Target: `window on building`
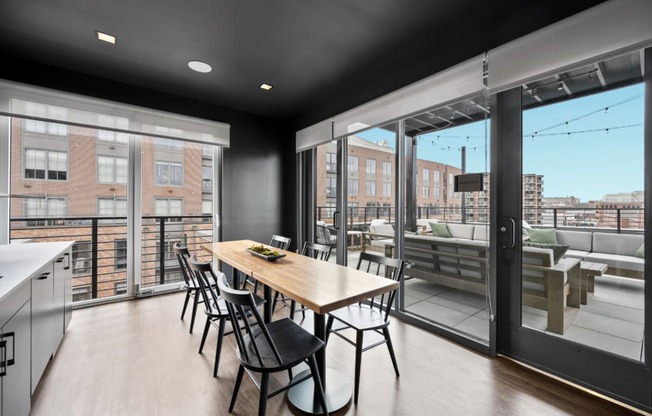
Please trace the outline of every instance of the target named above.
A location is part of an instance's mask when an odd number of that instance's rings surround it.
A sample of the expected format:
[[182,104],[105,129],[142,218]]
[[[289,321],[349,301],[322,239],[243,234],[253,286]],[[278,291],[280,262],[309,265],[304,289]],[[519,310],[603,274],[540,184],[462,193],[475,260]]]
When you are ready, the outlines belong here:
[[67,152],[35,149],[25,149],[25,179],[67,180],[68,158]]
[[337,177],[327,176],[326,179],[326,196],[329,197],[336,197],[337,183]]
[[337,163],[336,154],[334,153],[327,152],[326,155],[326,166],[327,172],[336,172],[337,168]]
[[[208,199],[204,199],[203,201],[202,199],[202,215],[212,215],[213,211],[213,201]],[[210,218],[206,219],[203,220],[207,221],[210,221]]]
[[430,179],[430,170],[427,168],[423,168],[422,173],[423,182],[425,183],[429,183]]
[[348,155],[348,164],[347,168],[350,173],[354,172],[358,172],[358,166],[359,158],[356,156]]
[[366,181],[366,195],[371,196],[375,196],[376,194],[376,181]]
[[128,176],[128,163],[127,158],[123,157],[106,156],[98,155],[97,158],[97,179],[98,183],[107,183],[126,184]]
[[[67,212],[67,200],[63,197],[31,197],[27,198],[23,198],[23,210],[25,217],[65,217]],[[28,221],[28,225],[32,226],[45,225],[54,225],[61,220],[38,220],[36,221]]]
[[366,173],[370,175],[375,175],[376,173],[376,160],[372,159],[367,159],[366,162]]
[[349,212],[350,217],[353,218],[358,217],[359,213],[358,212],[358,203],[356,202],[348,202],[347,205]]
[[155,179],[156,185],[165,186],[183,186],[183,163],[156,161],[155,164]]
[[383,175],[386,176],[391,176],[392,174],[392,165],[391,161],[383,161]]
[[430,198],[430,187],[428,185],[424,185],[423,188],[423,198]]
[[[127,118],[98,114],[98,126],[116,129],[129,130],[129,122]],[[118,132],[110,130],[97,129],[97,140],[121,143],[128,143],[129,137],[129,133]]]
[[449,173],[448,188],[448,196],[449,198],[453,198],[454,196],[454,175],[453,173]]
[[[170,139],[165,138],[155,137],[154,142],[156,148],[162,149],[183,150],[183,142],[178,140]],[[163,127],[157,126],[157,130],[165,129],[164,133],[170,130],[176,130],[174,129],[167,129]]]
[[123,295],[127,294],[127,283],[123,281],[124,282],[115,282],[114,285],[114,294],[117,295]]
[[[212,193],[213,187],[213,170],[212,165],[208,165],[202,164],[202,192]],[[212,163],[212,161],[208,161],[206,162]]]
[[[26,114],[37,117],[44,118],[63,120],[67,119],[67,110],[64,108],[44,104],[29,102],[25,102],[26,108]],[[68,126],[64,124],[54,123],[29,119],[25,119],[25,132],[48,134],[58,136],[68,136]]]
[[358,193],[358,179],[348,179],[347,184],[348,182],[348,191],[349,195],[357,195]]
[[440,189],[439,185],[435,185],[435,187],[433,189],[434,193],[434,197],[435,199],[439,199],[440,197]]
[[183,200],[181,199],[172,198],[168,199],[164,198],[155,198],[155,216],[161,216],[172,217],[168,219],[170,222],[175,221],[181,221],[181,217],[183,216]]
[[127,269],[127,239],[116,239],[114,241],[115,263],[115,269]]
[[73,302],[83,301],[86,300],[90,300],[91,298],[91,287],[89,286],[76,286],[78,287],[73,287],[72,292],[73,290]]
[[86,274],[90,273],[92,253],[92,249],[90,241],[77,241],[73,244],[72,251],[72,270],[73,274]]
[[392,194],[392,183],[390,182],[385,181],[384,183],[383,181],[383,196],[391,196]]
[[437,188],[440,184],[440,171],[438,170],[434,170],[433,173],[434,180],[434,184]]
[[331,201],[327,201],[326,204],[326,217],[331,218],[333,217],[336,207],[336,203]]
[[100,197],[98,200],[98,216],[125,217],[126,217],[127,213],[127,202],[126,198]]

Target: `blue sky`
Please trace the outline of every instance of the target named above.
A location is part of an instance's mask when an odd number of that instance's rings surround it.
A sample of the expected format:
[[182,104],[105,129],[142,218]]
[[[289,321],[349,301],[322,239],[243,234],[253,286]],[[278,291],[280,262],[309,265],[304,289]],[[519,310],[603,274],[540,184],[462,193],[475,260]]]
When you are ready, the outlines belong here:
[[[605,194],[643,190],[643,116],[643,83],[632,86],[530,110],[523,114],[523,129],[525,137],[523,143],[523,173],[544,174],[544,197],[576,196],[583,202],[601,199]],[[432,160],[461,167],[461,146],[467,146],[467,172],[489,172],[489,122],[478,122],[467,125],[451,128],[419,137],[418,158]],[[358,136],[374,141],[387,139],[392,146],[394,142],[393,134],[379,129],[373,129]]]

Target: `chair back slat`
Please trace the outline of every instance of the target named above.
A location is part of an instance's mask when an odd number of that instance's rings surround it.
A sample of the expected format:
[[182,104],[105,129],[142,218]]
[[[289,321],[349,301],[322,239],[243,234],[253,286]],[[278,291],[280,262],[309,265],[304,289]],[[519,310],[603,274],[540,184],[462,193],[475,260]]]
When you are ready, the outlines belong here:
[[[225,274],[221,274],[217,280],[217,284],[221,293],[223,298],[226,302],[232,322],[238,322],[238,316],[242,317],[244,322],[243,328],[240,328],[237,324],[232,326],[238,340],[238,344],[241,354],[248,360],[250,359],[244,338],[243,330],[249,337],[250,341],[260,365],[264,366],[263,358],[261,352],[261,342],[266,342],[280,366],[284,363],[277,348],[256,306],[255,298],[251,292],[244,290],[236,290],[229,287]],[[253,317],[258,328],[264,336],[264,340],[254,332],[250,323],[246,318],[248,311]]]
[[[404,261],[401,259],[396,259],[363,252],[361,252],[356,269],[361,270],[396,281],[400,283],[403,277],[404,267]],[[377,307],[383,314],[385,320],[388,320],[390,311],[395,299],[396,290],[393,290],[388,293],[385,293],[380,296],[380,302],[376,302],[374,297],[369,300],[369,304],[371,308]]]
[[211,262],[199,262],[196,255],[187,259],[187,263],[192,273],[194,274],[195,278],[200,287],[200,291],[204,300],[205,308],[208,313],[210,313],[212,304],[219,312],[219,307],[218,303],[220,296],[218,289],[214,286],[208,276],[212,277],[213,281],[216,281],[217,277],[210,263]]
[[331,255],[332,247],[327,245],[310,242],[306,241],[304,245],[300,254],[317,259],[325,261],[328,261]]
[[194,274],[190,271],[187,260],[190,256],[187,246],[181,246],[178,242],[173,245],[173,250],[176,255],[181,270],[182,276],[186,285],[189,286],[195,283]]
[[277,235],[273,235],[272,237],[269,245],[275,248],[283,249],[284,250],[288,250],[290,245],[291,239],[292,238]]

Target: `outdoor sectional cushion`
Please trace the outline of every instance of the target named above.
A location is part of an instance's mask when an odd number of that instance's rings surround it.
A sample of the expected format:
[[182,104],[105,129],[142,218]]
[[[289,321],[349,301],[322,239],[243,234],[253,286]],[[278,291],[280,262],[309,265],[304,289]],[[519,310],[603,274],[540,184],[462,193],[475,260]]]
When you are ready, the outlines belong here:
[[532,229],[528,231],[529,241],[533,243],[546,244],[558,244],[556,236],[556,229]]
[[645,254],[644,248],[644,244],[642,244],[636,252],[635,255],[635,257],[640,258],[644,258]]
[[475,225],[474,228],[473,236],[473,240],[488,241],[489,239],[489,230],[488,225]]
[[370,224],[370,232],[374,234],[381,234],[385,236],[376,236],[372,235],[371,240],[386,239],[389,237],[394,235],[394,227],[390,224]]
[[644,236],[642,235],[611,233],[603,233],[595,232],[593,235],[593,253],[600,253],[621,255],[634,257],[636,252],[644,242]]
[[557,244],[542,244],[529,242],[525,242],[524,245],[529,247],[548,248],[553,250],[553,260],[556,265],[562,257],[568,252],[569,246],[565,245]]
[[451,235],[446,224],[442,223],[434,223],[434,222],[430,224],[431,231],[432,230],[433,237],[450,238],[451,238]]
[[[637,272],[644,272],[645,261],[643,259],[632,256],[626,255],[612,254],[595,252],[588,254],[584,259],[588,261],[607,264],[609,268],[613,268],[623,270],[629,270]],[[608,270],[606,274],[610,274]]]
[[592,251],[592,245],[593,233],[591,232],[573,231],[557,230],[556,235],[557,240],[560,245],[570,246],[565,255],[565,257],[583,259]]
[[463,239],[472,240],[473,238],[474,225],[470,224],[466,224],[446,223],[447,227],[451,237],[455,238],[459,238]]

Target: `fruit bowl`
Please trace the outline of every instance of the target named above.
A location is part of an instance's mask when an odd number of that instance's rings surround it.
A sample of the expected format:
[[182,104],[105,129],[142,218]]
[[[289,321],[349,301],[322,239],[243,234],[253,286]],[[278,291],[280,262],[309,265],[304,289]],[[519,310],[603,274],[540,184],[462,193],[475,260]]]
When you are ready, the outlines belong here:
[[262,258],[268,261],[275,261],[287,255],[279,252],[272,248],[268,248],[261,245],[256,245],[246,249],[248,253],[254,256]]

